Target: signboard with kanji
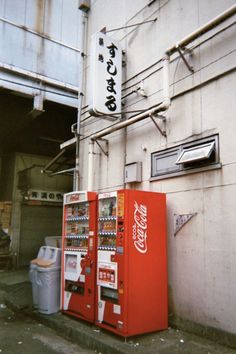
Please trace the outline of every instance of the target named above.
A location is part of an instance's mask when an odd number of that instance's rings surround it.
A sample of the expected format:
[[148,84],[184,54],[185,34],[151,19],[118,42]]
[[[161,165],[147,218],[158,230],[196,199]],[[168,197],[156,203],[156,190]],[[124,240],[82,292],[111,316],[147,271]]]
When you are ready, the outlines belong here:
[[103,115],[110,115],[121,112],[121,90],[122,68],[122,51],[119,43],[100,31],[92,36],[91,64],[91,77],[90,104],[89,106],[91,114],[96,116]]
[[42,201],[53,202],[62,203],[63,201],[63,193],[58,191],[49,191],[32,189],[28,191],[27,196],[25,196],[25,199],[31,201]]

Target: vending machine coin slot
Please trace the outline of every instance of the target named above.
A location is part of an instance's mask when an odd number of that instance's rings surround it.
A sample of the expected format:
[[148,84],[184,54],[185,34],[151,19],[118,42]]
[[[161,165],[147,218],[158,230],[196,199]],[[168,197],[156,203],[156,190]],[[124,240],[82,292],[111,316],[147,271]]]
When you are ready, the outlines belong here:
[[84,295],[84,285],[77,282],[74,282],[66,280],[65,285],[65,287],[66,291],[73,292],[71,293],[76,293],[80,295]]
[[119,300],[118,302],[118,292],[117,290],[104,287],[101,287],[101,300],[105,301],[109,301],[113,303],[118,304]]

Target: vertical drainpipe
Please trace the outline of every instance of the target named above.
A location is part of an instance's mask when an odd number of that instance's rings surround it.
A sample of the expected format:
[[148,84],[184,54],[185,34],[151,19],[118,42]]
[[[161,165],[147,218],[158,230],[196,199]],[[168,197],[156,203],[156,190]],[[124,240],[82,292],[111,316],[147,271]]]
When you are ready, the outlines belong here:
[[163,60],[163,100],[161,104],[142,113],[126,121],[118,123],[115,127],[106,128],[98,133],[93,135],[91,138],[89,148],[89,157],[88,172],[89,180],[88,184],[89,188],[92,188],[93,165],[94,145],[95,140],[111,133],[117,130],[124,128],[149,116],[156,113],[165,111],[169,108],[171,103],[170,96],[170,92],[169,67],[170,57],[176,50],[177,46],[185,46],[220,23],[236,13],[236,5],[233,6],[221,14],[186,37],[175,45],[166,50]]
[[[124,172],[125,174],[125,166],[127,162],[127,128],[124,128],[123,131],[123,147],[124,145],[123,152],[124,163],[123,170],[123,189],[126,189],[125,177]],[[122,51],[122,66],[123,70],[122,71],[122,76],[123,82],[126,82],[127,78],[126,62],[127,44],[127,36],[126,38],[126,42],[125,51],[126,52]],[[121,117],[123,119],[121,120],[126,120],[126,115],[124,112]]]
[[92,140],[89,140],[89,146],[88,163],[88,176],[87,180],[88,180],[87,190],[89,191],[93,191],[93,174],[94,156],[94,140],[90,139]]
[[77,127],[76,134],[77,138],[76,145],[76,154],[75,169],[73,179],[73,190],[78,191],[80,187],[80,165],[79,161],[80,149],[80,128],[81,114],[84,95],[84,90],[85,62],[85,55],[84,53],[85,49],[85,45],[87,33],[87,21],[88,19],[87,10],[80,9],[81,11],[81,19],[80,36],[79,45],[80,51],[79,55],[80,55],[79,59],[78,88],[79,93],[78,100],[77,123]]
[[162,60],[163,64],[163,103],[161,103],[165,105],[164,109],[165,107],[166,111],[169,107],[171,103],[170,98],[170,87],[169,68],[170,56],[167,54],[165,54]]

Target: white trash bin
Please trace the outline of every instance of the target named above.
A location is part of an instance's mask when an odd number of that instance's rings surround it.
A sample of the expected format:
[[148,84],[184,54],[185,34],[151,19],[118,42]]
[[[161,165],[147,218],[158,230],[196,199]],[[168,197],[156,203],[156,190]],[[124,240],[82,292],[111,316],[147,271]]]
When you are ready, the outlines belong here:
[[[39,299],[40,301],[40,308],[39,312],[45,313],[53,313],[59,310],[60,306],[60,302],[59,303],[59,308],[57,304],[57,296],[51,295],[54,296],[56,300],[55,309],[51,303],[50,299],[45,301],[47,296],[51,296],[49,294],[50,290],[46,293],[47,286],[48,282],[53,284],[52,292],[58,291],[54,289],[58,287],[56,279],[59,275],[55,272],[60,273],[61,257],[61,249],[54,247],[46,246],[42,246],[39,250],[37,258],[31,261],[29,273],[29,278],[32,284],[32,290],[33,304],[34,308],[39,308]],[[59,282],[59,301],[60,301],[60,281]],[[46,312],[43,312],[45,305],[47,309]],[[46,285],[45,289],[42,288]],[[52,271],[52,274],[49,272]]]
[[37,267],[37,277],[36,281],[38,288],[38,312],[45,314],[52,314],[58,312],[60,309],[60,287],[61,271],[61,267],[50,267],[46,268],[42,267]]
[[47,247],[45,246],[40,247],[40,248],[36,259],[32,260],[30,264],[29,274],[29,278],[32,284],[32,292],[33,306],[34,308],[38,308],[38,286],[36,282],[37,276],[37,264],[36,260],[41,259],[45,259],[47,252]]
[[37,276],[37,265],[35,264],[30,264],[29,277],[30,280],[32,284],[32,292],[33,306],[34,308],[38,308],[38,286],[36,282]]

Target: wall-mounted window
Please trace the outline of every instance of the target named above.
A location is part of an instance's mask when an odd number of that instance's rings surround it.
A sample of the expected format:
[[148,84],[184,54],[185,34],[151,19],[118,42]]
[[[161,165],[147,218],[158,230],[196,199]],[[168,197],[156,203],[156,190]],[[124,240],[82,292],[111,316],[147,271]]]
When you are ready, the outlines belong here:
[[218,135],[212,136],[176,146],[172,148],[152,153],[151,158],[151,180],[161,179],[185,174],[203,171],[211,169],[220,168],[221,166],[219,159],[219,139]]

